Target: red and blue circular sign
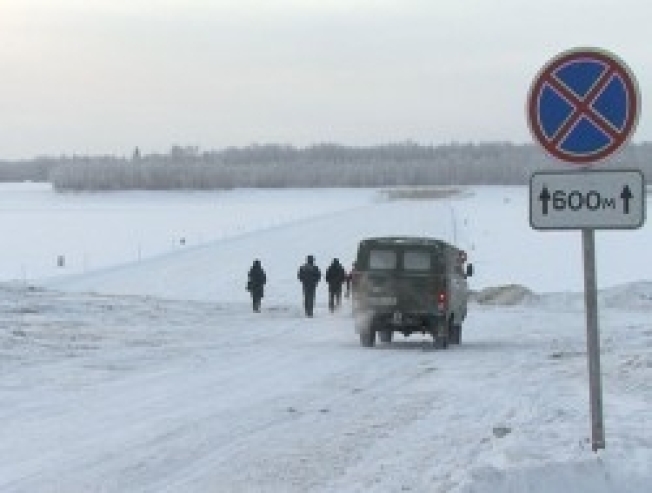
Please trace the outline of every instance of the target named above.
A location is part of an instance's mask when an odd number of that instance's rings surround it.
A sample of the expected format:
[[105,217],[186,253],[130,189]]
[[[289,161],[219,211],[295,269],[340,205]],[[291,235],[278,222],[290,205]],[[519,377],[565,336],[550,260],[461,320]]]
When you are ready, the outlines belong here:
[[618,58],[605,50],[590,48],[578,48],[561,53],[542,68],[530,88],[527,105],[527,115],[530,129],[536,141],[553,157],[573,164],[588,165],[610,156],[627,142],[635,129],[640,111],[640,96],[637,83],[629,68]]

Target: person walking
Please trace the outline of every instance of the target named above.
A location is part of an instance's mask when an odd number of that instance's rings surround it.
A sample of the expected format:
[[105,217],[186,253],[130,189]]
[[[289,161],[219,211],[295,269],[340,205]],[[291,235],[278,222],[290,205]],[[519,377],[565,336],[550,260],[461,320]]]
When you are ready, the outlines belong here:
[[264,286],[266,283],[266,274],[259,259],[255,259],[248,273],[248,278],[247,289],[252,297],[253,309],[254,312],[260,312],[261,301],[264,295]]
[[329,295],[328,304],[330,311],[332,312],[341,305],[342,291],[342,284],[346,281],[347,275],[343,267],[337,258],[334,258],[332,262],[326,271],[325,279],[328,284]]
[[313,255],[307,256],[306,263],[299,268],[298,275],[298,280],[302,283],[304,299],[304,307],[306,316],[313,317],[314,305],[317,285],[321,279],[321,272],[317,265],[314,262],[315,260]]
[[346,274],[346,280],[345,278],[346,286],[346,290],[345,297],[348,298],[352,295],[351,294],[353,286],[353,280],[355,273],[354,275],[356,268],[356,262],[353,262],[352,268],[351,271]]

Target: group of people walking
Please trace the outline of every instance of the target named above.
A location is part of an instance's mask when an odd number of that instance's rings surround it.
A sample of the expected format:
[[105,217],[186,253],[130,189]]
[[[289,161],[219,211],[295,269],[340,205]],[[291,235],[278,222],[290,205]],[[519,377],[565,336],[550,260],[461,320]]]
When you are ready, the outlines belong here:
[[[297,276],[302,285],[305,315],[313,318],[317,286],[323,277],[321,271],[315,263],[314,255],[308,255],[304,264],[300,266]],[[325,273],[325,280],[328,285],[328,305],[331,313],[341,305],[343,285],[347,285],[347,297],[350,289],[350,277],[338,259],[334,258]],[[266,274],[259,259],[255,259],[249,271],[248,276],[247,289],[250,293],[252,300],[254,312],[260,312],[261,302],[264,295],[264,287],[267,281]]]

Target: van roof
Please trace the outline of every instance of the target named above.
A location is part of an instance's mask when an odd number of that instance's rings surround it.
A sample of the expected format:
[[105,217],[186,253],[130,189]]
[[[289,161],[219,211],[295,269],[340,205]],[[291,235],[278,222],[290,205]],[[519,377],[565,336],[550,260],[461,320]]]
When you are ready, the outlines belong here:
[[361,243],[371,243],[379,245],[395,246],[402,245],[445,246],[455,248],[457,248],[440,239],[429,237],[407,236],[385,236],[383,237],[377,237],[367,238],[361,241]]

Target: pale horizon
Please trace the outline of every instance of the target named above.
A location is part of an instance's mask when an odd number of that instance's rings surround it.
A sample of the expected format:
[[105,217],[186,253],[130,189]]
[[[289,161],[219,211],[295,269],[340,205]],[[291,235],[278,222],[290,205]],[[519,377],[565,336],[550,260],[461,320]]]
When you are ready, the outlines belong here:
[[[0,60],[4,69],[0,84],[0,159],[28,159],[40,155],[103,154],[130,155],[137,146],[144,153],[166,152],[173,146],[195,146],[207,150],[271,143],[302,147],[323,142],[359,147],[410,140],[423,145],[494,142],[532,143],[525,116],[526,93],[540,68],[560,52],[579,46],[594,46],[610,51],[627,63],[643,91],[652,76],[644,35],[652,7],[637,0],[557,1],[525,6],[516,0],[488,2],[469,0],[446,4],[421,0],[350,1],[246,0],[142,0],[127,2],[100,0],[0,0]],[[650,125],[645,119],[648,102],[642,93],[641,115],[633,142],[649,141]]]

